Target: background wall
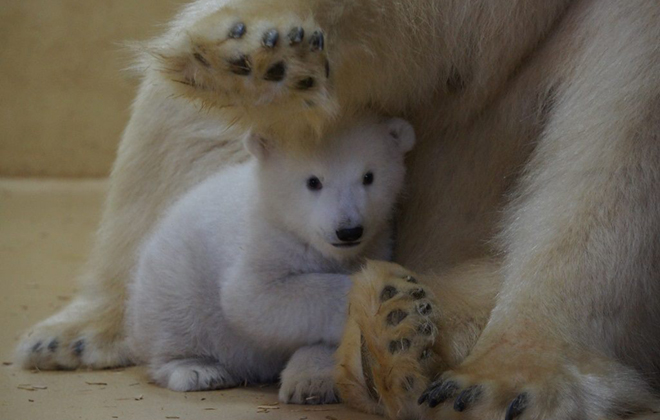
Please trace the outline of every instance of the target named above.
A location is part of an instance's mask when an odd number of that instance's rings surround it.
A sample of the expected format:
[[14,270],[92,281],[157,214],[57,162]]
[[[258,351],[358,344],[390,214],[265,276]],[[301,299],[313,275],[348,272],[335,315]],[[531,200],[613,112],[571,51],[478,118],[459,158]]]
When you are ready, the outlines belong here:
[[129,107],[137,86],[137,80],[125,70],[130,64],[130,55],[119,45],[125,40],[144,40],[159,33],[158,25],[167,22],[184,0],[0,0],[0,176],[59,177],[100,177],[108,175],[120,136],[129,116]]

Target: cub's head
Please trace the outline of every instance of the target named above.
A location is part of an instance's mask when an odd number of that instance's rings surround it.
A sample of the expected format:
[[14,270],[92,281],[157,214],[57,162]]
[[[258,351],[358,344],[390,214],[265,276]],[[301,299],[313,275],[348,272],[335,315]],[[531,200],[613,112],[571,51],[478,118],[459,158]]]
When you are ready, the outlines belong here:
[[258,161],[257,169],[260,191],[268,216],[327,256],[339,259],[349,258],[359,254],[370,241],[387,227],[397,196],[401,190],[405,176],[404,156],[415,144],[414,130],[408,122],[397,118],[383,120],[369,115],[334,132],[317,149],[301,155],[287,153],[275,143],[255,135],[247,136],[246,148]]

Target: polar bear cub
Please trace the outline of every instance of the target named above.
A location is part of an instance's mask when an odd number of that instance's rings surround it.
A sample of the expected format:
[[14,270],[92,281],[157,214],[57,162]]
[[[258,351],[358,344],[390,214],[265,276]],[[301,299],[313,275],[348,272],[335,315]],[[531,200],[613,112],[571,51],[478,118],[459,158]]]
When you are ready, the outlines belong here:
[[389,259],[391,251],[391,215],[405,177],[404,156],[416,140],[411,125],[402,120],[365,116],[338,130],[316,150],[300,155],[285,154],[275,143],[251,134],[244,142],[253,160],[227,168],[192,189],[170,208],[141,249],[133,283],[129,291],[128,326],[130,347],[136,360],[147,364],[156,383],[174,390],[185,391],[225,388],[245,383],[275,381],[281,373],[280,400],[289,403],[324,403],[336,400],[332,378],[333,352],[340,339],[347,312],[347,294],[351,285],[349,274],[357,270],[365,259]]

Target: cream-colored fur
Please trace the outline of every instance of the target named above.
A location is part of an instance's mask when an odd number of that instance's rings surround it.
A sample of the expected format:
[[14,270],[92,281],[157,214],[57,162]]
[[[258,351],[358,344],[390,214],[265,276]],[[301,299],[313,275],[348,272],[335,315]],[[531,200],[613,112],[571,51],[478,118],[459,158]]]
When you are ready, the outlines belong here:
[[[110,366],[128,362],[121,329],[126,276],[135,262],[135,248],[164,208],[182,192],[226,163],[245,160],[238,138],[248,126],[280,139],[294,138],[292,149],[314,144],[314,137],[341,115],[368,106],[382,113],[405,116],[415,123],[419,143],[409,161],[409,195],[399,219],[395,261],[416,273],[440,312],[433,349],[447,370],[425,398],[437,402],[445,395],[448,403],[422,412],[426,417],[496,419],[523,413],[523,418],[595,420],[643,410],[654,403],[647,389],[658,386],[660,326],[660,246],[660,49],[660,4],[654,0],[487,0],[335,0],[199,0],[186,9],[163,37],[151,44],[143,58],[144,80],[113,172],[111,189],[98,241],[86,275],[86,286],[78,302],[65,312],[35,327],[18,351],[24,365],[43,367]],[[403,416],[418,394],[377,390],[375,400],[370,392],[342,397],[366,409],[366,398],[374,399],[373,409]],[[379,318],[361,317],[352,311],[349,326],[354,341],[345,343],[348,357],[366,348],[366,358],[382,352],[389,338],[364,335],[364,345],[354,337]],[[309,44],[288,46],[284,35],[294,26],[304,27],[307,39],[317,29],[325,33],[325,50],[310,51]],[[244,55],[251,57],[250,76],[235,75],[226,61]],[[263,77],[277,60],[287,61],[286,76],[281,82],[263,81]],[[263,48],[260,34],[275,27],[282,36],[273,50]],[[361,364],[352,363],[345,379],[360,389]],[[227,30],[241,20],[248,30],[242,39],[227,39]],[[358,288],[351,299],[368,304],[375,296]],[[462,413],[453,410],[455,399],[474,384],[481,392],[461,395]],[[385,268],[376,284],[395,277],[397,268]],[[300,79],[309,76],[316,80],[312,89],[298,89]]]
[[[189,191],[169,209],[139,251],[139,257],[129,292],[126,318],[129,344],[134,360],[148,364],[153,381],[174,390],[185,391],[227,388],[243,383],[268,382],[282,373],[281,402],[318,403],[337,401],[332,379],[333,353],[341,339],[347,313],[347,295],[352,285],[349,274],[358,271],[366,258],[386,260],[392,257],[392,214],[405,177],[404,154],[414,146],[414,132],[408,123],[397,118],[381,121],[374,116],[366,116],[333,134],[337,139],[326,142],[324,149],[297,158],[261,136],[250,135],[245,144],[253,160],[223,169]],[[314,179],[318,188],[309,187]]]

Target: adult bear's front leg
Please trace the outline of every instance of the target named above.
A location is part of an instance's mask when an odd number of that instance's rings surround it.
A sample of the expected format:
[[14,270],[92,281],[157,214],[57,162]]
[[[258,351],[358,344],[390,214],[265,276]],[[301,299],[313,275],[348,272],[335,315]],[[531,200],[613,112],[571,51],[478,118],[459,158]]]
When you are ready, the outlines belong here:
[[78,297],[59,313],[32,327],[21,340],[16,353],[17,364],[25,368],[52,369],[99,368],[118,367],[132,362],[126,341],[124,312],[127,293],[126,286],[133,270],[138,248],[161,214],[178,196],[225,165],[241,162],[249,157],[240,141],[240,133],[229,127],[229,120],[201,113],[187,101],[173,97],[173,92],[154,80],[149,73],[135,102],[133,115],[125,131],[111,178],[108,198],[105,204],[102,223],[89,259],[82,274],[82,290]]

